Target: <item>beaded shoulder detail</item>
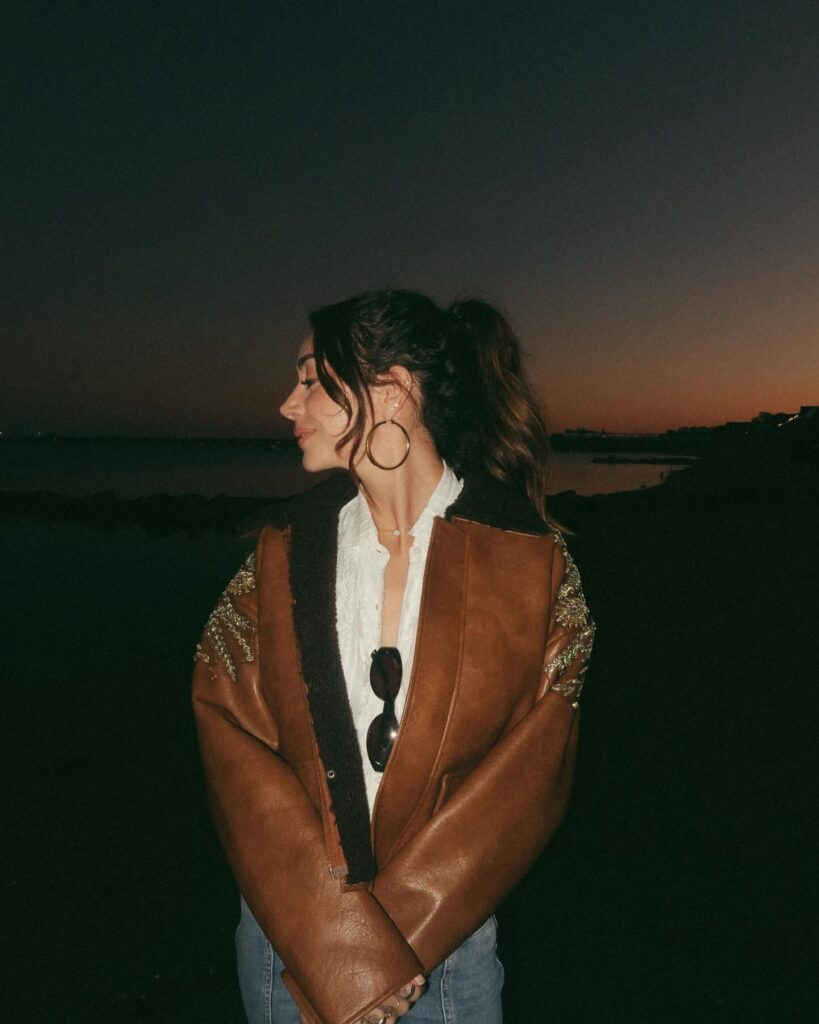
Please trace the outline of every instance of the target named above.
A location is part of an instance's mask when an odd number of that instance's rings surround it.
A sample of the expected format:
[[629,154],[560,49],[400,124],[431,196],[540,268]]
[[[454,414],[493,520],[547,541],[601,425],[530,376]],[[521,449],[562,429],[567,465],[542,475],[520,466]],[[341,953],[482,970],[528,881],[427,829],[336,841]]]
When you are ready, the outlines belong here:
[[[568,550],[562,534],[556,530],[555,539],[564,557],[565,565],[564,576],[556,596],[555,616],[558,624],[572,634],[568,644],[544,666],[544,670],[554,681],[550,689],[575,701],[579,696],[588,659],[592,649],[595,630],[583,592],[580,575],[576,565]],[[580,671],[569,680],[561,680],[562,674],[576,662],[580,662]]]
[[235,682],[237,677],[236,664],[229,646],[230,636],[240,650],[244,661],[250,664],[254,659],[251,641],[257,630],[255,625],[244,615],[239,612],[234,603],[234,598],[253,592],[256,586],[255,567],[255,553],[251,553],[225,589],[205,625],[202,642],[196,645],[195,659],[213,667],[213,655],[223,663],[231,680]]

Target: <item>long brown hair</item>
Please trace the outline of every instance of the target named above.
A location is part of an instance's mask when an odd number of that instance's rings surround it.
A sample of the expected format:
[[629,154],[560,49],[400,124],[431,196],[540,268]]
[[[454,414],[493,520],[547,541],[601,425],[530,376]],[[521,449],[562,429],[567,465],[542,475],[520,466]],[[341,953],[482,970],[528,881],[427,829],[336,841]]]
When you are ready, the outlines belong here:
[[408,290],[373,291],[317,310],[310,315],[317,374],[328,394],[346,411],[351,423],[336,448],[351,444],[351,469],[364,439],[366,409],[372,409],[369,389],[383,380],[392,365],[406,367],[420,387],[420,415],[440,454],[459,476],[481,470],[525,493],[541,517],[551,523],[546,507],[550,459],[547,429],[542,411],[527,382],[522,363],[520,345],[508,321],[499,311],[481,300],[462,301],[443,311],[427,297]]

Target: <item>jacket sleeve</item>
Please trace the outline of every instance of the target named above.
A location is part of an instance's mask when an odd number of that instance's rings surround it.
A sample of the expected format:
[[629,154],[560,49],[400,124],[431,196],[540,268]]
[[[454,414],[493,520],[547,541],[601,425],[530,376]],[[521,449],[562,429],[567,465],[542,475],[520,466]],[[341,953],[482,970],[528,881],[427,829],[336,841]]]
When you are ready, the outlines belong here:
[[285,981],[308,1021],[326,1024],[352,1024],[419,973],[421,965],[392,921],[365,887],[344,891],[341,882],[331,876],[321,814],[290,767],[278,754],[278,728],[260,686],[258,663],[257,609],[255,585],[255,556],[251,556],[229,585],[209,619],[197,651],[193,690],[194,713],[212,806],[223,846],[240,888],[256,919],[286,964]]
[[595,631],[587,611],[576,567],[558,534],[554,550],[551,614],[540,689],[532,709],[498,742],[439,813],[396,854],[375,878],[374,894],[405,937],[428,972],[440,963],[499,905],[536,859],[561,821],[569,799],[578,729],[577,699]]

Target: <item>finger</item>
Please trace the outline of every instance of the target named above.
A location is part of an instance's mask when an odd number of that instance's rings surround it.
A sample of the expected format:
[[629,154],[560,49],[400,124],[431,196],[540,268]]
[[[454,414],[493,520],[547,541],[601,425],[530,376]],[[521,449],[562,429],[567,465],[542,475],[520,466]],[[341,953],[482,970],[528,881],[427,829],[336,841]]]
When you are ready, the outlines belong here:
[[369,1016],[376,1014],[378,1015],[371,1024],[380,1024],[381,1018],[383,1017],[387,1018],[388,1022],[394,1022],[396,1018],[400,1017],[408,1012],[412,1005],[408,1000],[400,998],[396,992],[392,996],[388,997],[382,1005],[373,1010]]
[[417,975],[408,985],[403,987],[398,994],[401,997],[406,999],[411,1003],[415,1003],[425,991],[427,978],[423,975]]
[[[394,996],[386,1000],[384,1005],[375,1008],[360,1024],[381,1024],[382,1020],[393,1021],[408,1010],[410,1004],[405,1001],[398,1000],[398,996]],[[402,1009],[401,1003],[405,1004]]]
[[398,993],[394,993],[392,997],[385,1002],[384,1012],[387,1017],[393,1019],[399,1017],[408,1012],[412,1004],[406,999],[400,997]]
[[[358,1024],[380,1024],[383,1017],[394,1020],[407,1012],[423,993],[426,982],[425,976],[419,974],[409,983],[386,999],[384,1004],[372,1010],[367,1017],[362,1019]],[[409,990],[413,989],[412,994],[408,996]]]
[[378,1007],[372,1011],[367,1017],[362,1019],[358,1024],[383,1024],[384,1020],[388,1022],[396,1020],[395,1016],[387,1012],[388,1008]]

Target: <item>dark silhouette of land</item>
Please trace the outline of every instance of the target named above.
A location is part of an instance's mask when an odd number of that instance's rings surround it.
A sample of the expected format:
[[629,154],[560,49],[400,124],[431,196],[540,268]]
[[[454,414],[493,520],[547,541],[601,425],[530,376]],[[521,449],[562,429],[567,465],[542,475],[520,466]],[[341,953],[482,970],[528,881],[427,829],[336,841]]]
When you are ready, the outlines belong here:
[[[809,783],[817,771],[811,719],[816,710],[819,543],[816,527],[819,449],[812,430],[775,429],[738,435],[656,489],[596,497],[557,495],[551,509],[575,534],[570,540],[599,630],[583,703],[582,739],[573,809],[550,847],[499,914],[509,1024],[740,1024],[808,1021],[816,1011],[810,917],[816,901],[816,872],[808,840],[816,817]],[[210,824],[188,704],[191,653],[207,613],[251,541],[234,535],[239,524],[264,512],[258,499],[153,498],[136,500],[0,495],[0,534],[6,583],[3,626],[3,746],[2,926],[6,936],[0,1020],[99,1024],[242,1024],[231,960],[236,894]]]

